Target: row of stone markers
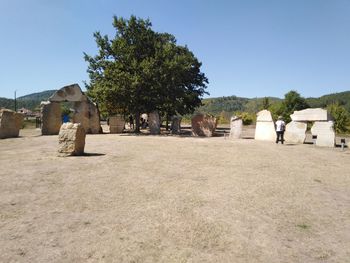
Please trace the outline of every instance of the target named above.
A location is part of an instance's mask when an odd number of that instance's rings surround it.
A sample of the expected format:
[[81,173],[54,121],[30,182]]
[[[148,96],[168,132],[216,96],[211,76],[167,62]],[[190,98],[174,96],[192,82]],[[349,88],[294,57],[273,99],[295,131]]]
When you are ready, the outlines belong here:
[[[311,133],[316,139],[316,145],[318,146],[335,147],[335,139],[334,124],[326,110],[319,108],[311,108],[299,111],[295,111],[291,116],[292,121],[286,125],[286,129],[284,138],[287,143],[300,144],[304,143],[306,138],[307,123],[312,122],[314,123],[311,129]],[[265,110],[258,112],[257,117],[255,135],[255,139],[258,140],[275,141],[276,139],[275,125],[270,112],[268,110]]]

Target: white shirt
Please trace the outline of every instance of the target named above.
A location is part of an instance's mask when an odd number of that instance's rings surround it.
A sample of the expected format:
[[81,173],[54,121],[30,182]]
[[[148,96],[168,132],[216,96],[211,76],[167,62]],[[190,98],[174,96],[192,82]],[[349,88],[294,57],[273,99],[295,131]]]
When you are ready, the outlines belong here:
[[276,123],[276,130],[277,132],[284,131],[285,129],[285,122],[282,120],[277,120]]

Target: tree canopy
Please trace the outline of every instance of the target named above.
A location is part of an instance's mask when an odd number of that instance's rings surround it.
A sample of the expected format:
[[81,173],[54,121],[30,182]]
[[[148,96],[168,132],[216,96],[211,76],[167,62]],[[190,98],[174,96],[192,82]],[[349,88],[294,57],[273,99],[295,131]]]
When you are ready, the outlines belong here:
[[[119,18],[115,16],[113,22],[116,33],[113,39],[109,39],[108,35],[102,36],[100,32],[96,32],[94,36],[99,50],[97,55],[91,56],[84,53],[84,57],[88,64],[88,71],[91,83],[86,83],[88,94],[100,104],[101,108],[111,114],[120,113],[124,114],[129,113],[135,114],[137,122],[141,113],[157,110],[166,115],[192,113],[197,106],[201,105],[201,97],[205,94],[208,81],[204,73],[200,71],[201,64],[191,51],[186,47],[177,45],[175,37],[167,33],[159,33],[152,30],[150,21],[131,16],[130,19]],[[138,130],[138,122],[135,129]]]

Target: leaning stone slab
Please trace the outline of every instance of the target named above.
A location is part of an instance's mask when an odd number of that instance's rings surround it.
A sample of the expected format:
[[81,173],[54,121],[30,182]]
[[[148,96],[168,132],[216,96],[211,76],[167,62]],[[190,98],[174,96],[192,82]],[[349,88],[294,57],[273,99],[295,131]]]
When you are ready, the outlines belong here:
[[178,116],[174,115],[172,118],[171,129],[171,133],[174,134],[180,134],[181,132],[181,122],[182,118]]
[[51,102],[47,101],[45,102],[41,102],[42,127],[41,132],[42,130],[42,135],[56,135],[59,133],[62,122],[61,112],[61,108],[59,103],[57,102]]
[[6,109],[1,109],[0,112],[0,139],[11,138],[20,136],[19,135],[19,130],[21,129],[24,117],[22,114],[14,112],[14,111]]
[[263,110],[257,113],[257,117],[255,133],[255,140],[271,141],[275,141],[276,140],[276,136],[275,127],[270,111],[266,110]]
[[84,155],[85,139],[86,134],[84,129],[81,124],[77,123],[72,123],[68,122],[69,123],[63,123],[60,129],[59,136],[59,143],[58,156]]
[[329,122],[324,121],[326,122],[315,122],[311,129],[311,131],[312,135],[316,135],[317,136],[316,143],[317,146],[334,147],[335,145],[335,133],[333,128],[334,124],[333,121],[327,121]]
[[286,125],[286,130],[284,136],[285,141],[288,143],[299,144],[303,144],[305,140],[306,136],[307,123],[292,121]]
[[192,128],[192,135],[195,136],[211,137],[214,135],[217,125],[217,119],[208,115],[201,114],[197,114],[192,118],[191,122]]
[[110,133],[113,134],[122,133],[124,130],[125,125],[125,121],[122,115],[115,115],[117,116],[113,116],[109,117],[109,121]]
[[330,120],[330,117],[326,110],[319,108],[310,108],[299,111],[294,111],[294,113],[290,116],[293,121],[326,121]]
[[238,139],[241,138],[242,132],[243,123],[241,118],[236,116],[232,116],[230,122],[230,138],[234,139]]
[[77,84],[73,84],[64,87],[56,91],[49,99],[50,102],[62,102],[67,101],[74,102],[81,101],[85,101],[88,99],[87,98],[82,91],[79,85]]
[[154,135],[159,134],[160,134],[160,120],[159,113],[156,111],[152,112],[151,112],[148,117],[148,124],[150,129],[150,133]]

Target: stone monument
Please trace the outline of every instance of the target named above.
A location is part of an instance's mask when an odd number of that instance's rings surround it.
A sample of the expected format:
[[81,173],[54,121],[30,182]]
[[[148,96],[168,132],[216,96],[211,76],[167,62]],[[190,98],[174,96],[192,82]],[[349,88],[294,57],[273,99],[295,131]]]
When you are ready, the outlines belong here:
[[241,117],[233,116],[230,120],[230,138],[234,139],[238,139],[241,138],[242,133],[242,129],[243,125],[242,119]]
[[118,114],[119,115],[109,117],[109,121],[110,133],[114,134],[118,133],[122,133],[124,130],[125,125],[125,121],[122,115]]
[[24,117],[21,113],[17,113],[11,110],[5,109],[1,109],[0,112],[0,139],[11,138],[20,136],[19,135],[19,130],[21,129],[23,122]]
[[42,135],[57,135],[59,132],[62,123],[61,110],[60,104],[56,102],[51,102],[47,101],[45,102],[41,102],[41,109],[42,127],[41,129]]
[[171,131],[172,134],[180,134],[181,132],[181,122],[182,118],[178,116],[174,115],[172,118]]
[[[311,130],[312,135],[317,136],[316,143],[317,146],[335,147],[335,133],[333,128],[333,124],[334,124],[331,120],[330,114],[325,109],[317,108],[308,108],[300,111],[296,111],[291,115],[292,123],[289,128],[287,127],[286,135],[285,137],[287,142],[296,142],[303,143],[305,139],[306,123],[309,122],[315,122]],[[297,124],[300,128],[299,130],[294,123],[299,123]]]
[[192,118],[191,122],[192,130],[192,135],[195,136],[199,136],[212,137],[215,132],[217,125],[217,119],[214,117],[207,115],[201,114],[197,114]]
[[255,140],[272,141],[276,141],[276,134],[275,127],[270,111],[266,110],[263,110],[257,113],[257,117],[255,135]]
[[83,155],[84,153],[85,141],[85,137],[86,135],[85,130],[81,124],[79,123],[72,123],[68,122],[63,124],[62,125],[59,132],[59,146],[58,155],[60,156]]
[[100,123],[100,116],[99,111],[97,105],[90,100],[81,90],[78,84],[73,84],[64,87],[57,91],[50,97],[48,102],[42,102],[42,134],[45,135],[58,134],[62,122],[61,117],[60,102],[74,102],[74,111],[72,119],[74,123],[81,123],[82,127],[84,128],[86,133],[91,133],[95,134],[103,132]]
[[150,133],[154,135],[160,134],[160,119],[158,111],[153,111],[155,112],[151,112],[148,117],[148,124],[150,129]]

